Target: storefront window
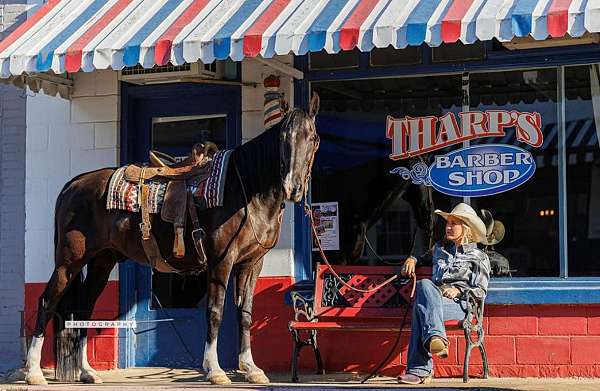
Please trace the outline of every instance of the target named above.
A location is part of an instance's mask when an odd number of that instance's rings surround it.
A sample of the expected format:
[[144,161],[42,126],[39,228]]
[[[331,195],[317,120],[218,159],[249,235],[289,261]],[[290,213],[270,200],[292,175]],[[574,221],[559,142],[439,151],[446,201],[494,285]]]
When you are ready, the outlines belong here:
[[[335,262],[380,264],[401,262],[408,254],[423,252],[432,242],[443,238],[443,221],[438,219],[430,236],[427,224],[427,192],[431,190],[433,204],[428,210],[437,209],[448,210],[461,201],[468,202],[477,210],[486,209],[504,226],[504,239],[486,248],[499,254],[494,270],[494,277],[559,277],[560,262],[557,98],[557,69],[534,69],[529,70],[429,77],[337,81],[314,83],[314,88],[321,96],[322,108],[317,125],[322,141],[315,165],[312,190],[313,203],[337,202],[339,217],[339,248],[328,249],[329,258]],[[496,149],[505,147],[522,154],[529,163],[528,176],[523,182],[513,184],[514,172],[506,169],[488,178],[471,178],[489,186],[506,180],[512,184],[503,190],[471,195],[466,191],[455,193],[427,184],[420,184],[396,174],[403,168],[411,168],[420,162],[430,167],[437,157],[477,146]],[[416,150],[405,156],[393,156],[396,141],[390,135],[393,126],[414,126],[414,138],[402,133],[405,144],[413,143]],[[482,118],[480,134],[468,126],[465,111]],[[453,142],[442,128],[455,124],[458,138]],[[537,140],[528,138],[525,129],[537,129]],[[431,148],[424,146],[429,133],[437,140]],[[458,175],[468,175],[465,170]]]
[[568,276],[600,276],[600,136],[600,69],[597,65],[570,67],[565,68],[565,124],[567,204],[568,208],[567,218],[568,264]]

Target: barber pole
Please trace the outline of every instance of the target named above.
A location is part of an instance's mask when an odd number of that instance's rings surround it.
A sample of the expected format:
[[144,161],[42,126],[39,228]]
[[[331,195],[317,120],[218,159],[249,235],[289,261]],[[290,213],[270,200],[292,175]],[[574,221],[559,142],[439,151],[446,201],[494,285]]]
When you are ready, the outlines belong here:
[[264,79],[265,94],[264,95],[264,126],[265,130],[268,129],[281,121],[283,115],[283,111],[281,105],[282,95],[279,91],[280,81],[280,77],[273,75],[271,75]]

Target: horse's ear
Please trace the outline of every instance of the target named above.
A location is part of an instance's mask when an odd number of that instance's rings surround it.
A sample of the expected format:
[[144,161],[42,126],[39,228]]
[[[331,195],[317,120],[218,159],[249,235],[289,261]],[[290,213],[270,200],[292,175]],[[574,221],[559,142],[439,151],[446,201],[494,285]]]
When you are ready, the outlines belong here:
[[313,93],[313,96],[310,103],[309,111],[309,115],[313,118],[316,116],[319,110],[320,103],[320,99],[317,93]]

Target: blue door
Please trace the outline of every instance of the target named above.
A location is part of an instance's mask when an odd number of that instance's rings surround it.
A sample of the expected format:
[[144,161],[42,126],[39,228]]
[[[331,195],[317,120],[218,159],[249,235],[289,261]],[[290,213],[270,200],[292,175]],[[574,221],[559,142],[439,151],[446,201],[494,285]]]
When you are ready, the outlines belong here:
[[[122,121],[121,154],[123,162],[134,162],[147,161],[148,151],[152,148],[179,158],[189,154],[195,143],[209,140],[215,142],[221,148],[233,148],[241,142],[241,94],[239,86],[226,85],[180,84],[149,86],[133,86],[123,84],[122,89]],[[177,275],[159,273],[129,261],[121,265],[120,274],[121,307],[123,318],[137,320],[137,328],[120,334],[120,367],[143,366],[199,367],[202,361],[206,331],[206,276],[184,278]],[[221,365],[225,368],[237,367],[238,337],[237,319],[233,301],[233,294],[229,292],[219,339],[219,352]]]

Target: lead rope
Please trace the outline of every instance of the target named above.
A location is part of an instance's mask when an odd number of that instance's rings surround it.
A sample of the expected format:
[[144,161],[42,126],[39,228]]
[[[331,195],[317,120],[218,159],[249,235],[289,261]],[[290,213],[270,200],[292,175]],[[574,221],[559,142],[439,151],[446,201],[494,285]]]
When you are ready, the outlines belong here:
[[[384,287],[395,280],[398,279],[398,275],[396,274],[390,277],[380,284],[372,288],[368,289],[362,289],[352,286],[340,277],[328,260],[323,250],[319,239],[316,230],[313,217],[311,212],[307,205],[305,205],[305,211],[309,217],[311,222],[312,233],[314,237],[317,244],[317,247],[323,260],[328,267],[334,277],[343,285],[349,289],[357,292],[366,293],[371,293],[380,289]],[[414,296],[415,286],[414,284],[411,293],[411,298]]]

